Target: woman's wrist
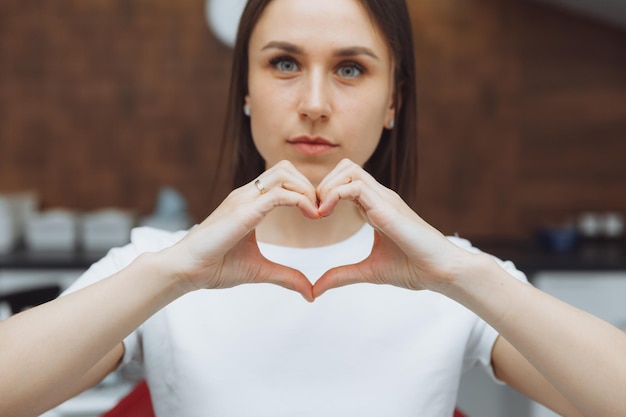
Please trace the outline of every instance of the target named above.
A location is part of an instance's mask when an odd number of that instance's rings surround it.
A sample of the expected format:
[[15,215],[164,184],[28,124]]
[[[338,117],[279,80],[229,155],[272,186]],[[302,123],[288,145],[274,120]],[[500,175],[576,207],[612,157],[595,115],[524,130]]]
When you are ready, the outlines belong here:
[[189,283],[181,278],[181,274],[175,267],[176,263],[171,261],[168,256],[164,256],[164,251],[159,252],[147,252],[140,255],[133,263],[135,267],[141,269],[141,274],[145,276],[149,281],[151,285],[157,287],[163,294],[166,304],[191,291]]
[[455,272],[439,292],[456,301],[472,311],[495,327],[504,318],[519,304],[520,286],[526,285],[511,275],[489,254],[467,252],[467,256],[463,256],[455,265]]
[[465,305],[469,300],[478,299],[485,296],[486,292],[491,292],[493,288],[502,277],[498,273],[501,269],[494,259],[489,255],[481,252],[477,253],[458,248],[458,254],[450,264],[448,269],[447,276],[442,282],[442,284],[436,291]]

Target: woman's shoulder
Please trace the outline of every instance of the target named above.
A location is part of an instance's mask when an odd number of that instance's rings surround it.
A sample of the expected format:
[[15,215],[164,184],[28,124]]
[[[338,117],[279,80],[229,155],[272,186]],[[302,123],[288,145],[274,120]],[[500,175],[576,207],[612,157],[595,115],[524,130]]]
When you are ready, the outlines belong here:
[[174,244],[181,240],[188,232],[188,230],[171,231],[143,226],[132,229],[130,237],[130,245],[131,245],[141,252],[147,252],[158,251]]
[[150,252],[157,252],[168,247],[173,245],[184,237],[189,231],[183,230],[174,232],[148,227],[138,227],[131,230],[130,242],[126,245],[110,249],[105,256],[90,266],[77,281],[72,284],[69,289],[63,293],[66,294],[77,290],[98,281],[115,273],[128,266],[134,260],[143,253]]

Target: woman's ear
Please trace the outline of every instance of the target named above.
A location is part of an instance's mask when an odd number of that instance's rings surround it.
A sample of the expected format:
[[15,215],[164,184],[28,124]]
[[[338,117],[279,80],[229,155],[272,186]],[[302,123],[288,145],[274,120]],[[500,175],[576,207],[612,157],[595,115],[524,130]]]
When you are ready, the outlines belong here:
[[389,103],[389,106],[386,112],[385,119],[384,127],[387,129],[391,130],[395,127],[396,123],[395,121],[396,119],[396,108],[397,110],[396,101],[396,97],[392,96]]
[[249,97],[247,94],[244,101],[244,104],[243,111],[245,115],[249,117],[251,113],[249,102]]
[[392,130],[395,126],[395,112],[388,112],[388,113],[385,119],[384,127],[389,130]]
[[388,108],[386,112],[385,121],[385,128],[391,130],[395,127],[396,123],[396,115],[401,105],[401,97],[399,93],[393,92],[389,100],[389,104]]

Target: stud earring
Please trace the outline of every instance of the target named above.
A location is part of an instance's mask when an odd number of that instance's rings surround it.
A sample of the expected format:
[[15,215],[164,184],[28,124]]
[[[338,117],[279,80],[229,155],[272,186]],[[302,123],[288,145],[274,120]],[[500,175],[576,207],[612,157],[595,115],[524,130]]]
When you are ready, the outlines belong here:
[[248,117],[250,117],[251,112],[249,107],[247,106],[248,105],[244,106],[243,110],[244,114]]
[[394,129],[395,125],[395,119],[392,119],[389,123],[389,127],[390,131],[392,129]]

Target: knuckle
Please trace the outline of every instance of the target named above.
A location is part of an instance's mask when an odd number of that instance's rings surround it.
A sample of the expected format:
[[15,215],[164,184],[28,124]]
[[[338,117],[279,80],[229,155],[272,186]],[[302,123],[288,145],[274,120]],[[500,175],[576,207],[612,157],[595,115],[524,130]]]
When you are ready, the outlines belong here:
[[292,168],[293,170],[293,165],[290,161],[286,160],[280,160],[275,166],[279,171],[286,172],[291,170]]
[[348,158],[344,158],[340,161],[339,165],[340,167],[345,168],[349,167],[352,165],[354,165],[354,162]]

